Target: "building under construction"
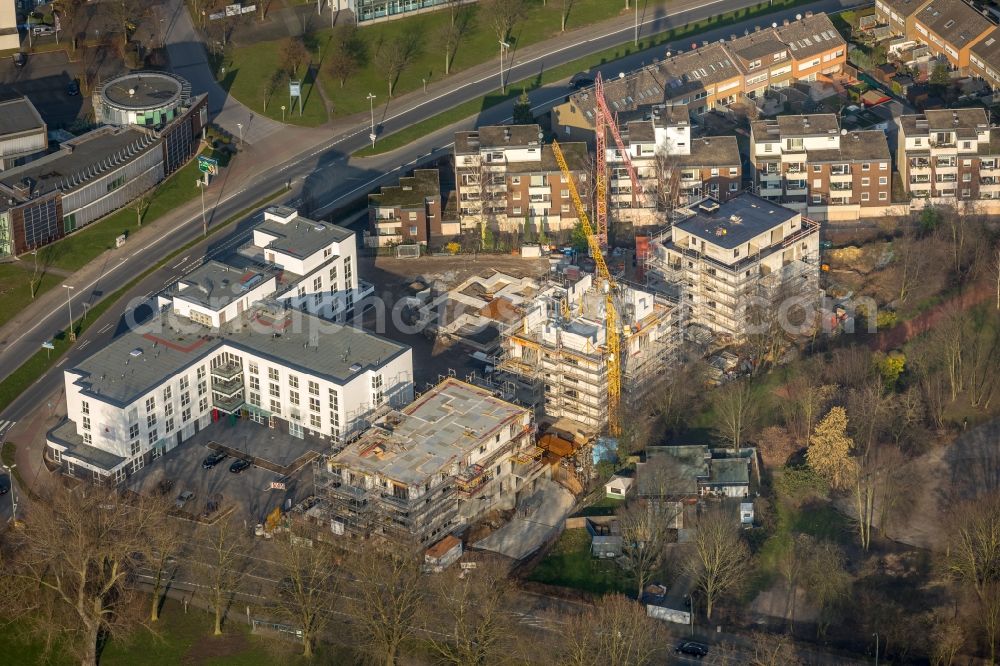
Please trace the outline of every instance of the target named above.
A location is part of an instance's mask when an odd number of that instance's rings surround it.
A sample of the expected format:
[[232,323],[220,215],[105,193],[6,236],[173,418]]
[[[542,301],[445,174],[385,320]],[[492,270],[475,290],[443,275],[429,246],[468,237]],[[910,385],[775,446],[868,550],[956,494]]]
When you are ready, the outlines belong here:
[[[537,418],[547,424],[567,419],[580,425],[582,431],[597,435],[608,424],[609,406],[607,331],[604,295],[594,288],[592,276],[587,275],[578,281],[547,285],[533,301],[523,306],[523,318],[503,328],[503,353],[498,365],[502,372],[515,376],[525,391],[521,400],[535,407]],[[621,385],[625,387],[622,398],[626,406],[637,401],[654,378],[665,370],[672,357],[676,327],[676,308],[665,297],[620,284],[615,303],[621,320]]]
[[380,537],[424,547],[450,533],[461,529],[490,510],[514,508],[522,491],[533,492],[535,482],[547,469],[542,462],[542,450],[535,445],[534,422],[530,410],[499,399],[488,390],[449,378],[419,397],[403,410],[390,412],[353,443],[337,453],[318,460],[313,467],[317,494],[324,502],[333,534],[346,538]]
[[740,343],[755,329],[787,323],[778,320],[796,305],[806,308],[817,303],[820,295],[819,279],[819,225],[795,211],[749,193],[744,193],[722,204],[710,198],[678,212],[675,223],[668,229],[652,237],[644,268],[648,287],[677,301],[685,324],[707,329],[723,342]]

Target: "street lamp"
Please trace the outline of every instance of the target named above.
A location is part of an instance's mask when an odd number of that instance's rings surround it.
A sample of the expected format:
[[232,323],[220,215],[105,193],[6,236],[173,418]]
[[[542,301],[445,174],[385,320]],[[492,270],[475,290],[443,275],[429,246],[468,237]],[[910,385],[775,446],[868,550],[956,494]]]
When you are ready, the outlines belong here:
[[369,137],[372,143],[372,148],[374,149],[376,140],[376,136],[374,118],[373,102],[376,97],[373,93],[369,92],[367,98],[370,103],[371,121],[371,129]]
[[872,634],[875,638],[876,643],[875,650],[875,666],[878,666],[879,648],[879,637],[876,631]]
[[506,91],[504,72],[504,60],[505,50],[510,49],[511,45],[503,40],[499,40],[500,50],[500,71],[501,93],[505,95]]
[[239,133],[240,143],[240,147],[242,150],[243,146],[243,124],[238,122],[237,125]]
[[15,463],[10,465],[3,465],[3,468],[7,471],[10,481],[10,489],[12,513],[12,518],[11,516],[12,523],[16,524],[16,511],[15,494],[13,470],[17,465]]
[[281,106],[282,116],[282,121],[284,124],[285,120],[285,114],[286,106],[284,105]]
[[201,204],[202,214],[201,212],[203,227],[203,236],[207,236],[207,220],[206,216],[204,192],[206,185],[201,179],[196,179],[195,184],[201,191]]
[[638,47],[639,31],[639,8],[640,0],[635,0],[635,20],[634,43],[636,47]]
[[69,339],[71,343],[76,341],[76,337],[73,322],[71,302],[71,292],[76,288],[72,286],[64,284],[63,287],[67,289],[67,302],[69,314]]

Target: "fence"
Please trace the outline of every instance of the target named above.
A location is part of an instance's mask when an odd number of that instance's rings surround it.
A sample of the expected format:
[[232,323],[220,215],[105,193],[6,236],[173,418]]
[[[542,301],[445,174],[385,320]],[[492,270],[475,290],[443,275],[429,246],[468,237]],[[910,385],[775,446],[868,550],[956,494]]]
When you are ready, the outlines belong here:
[[419,258],[421,254],[420,244],[402,244],[396,246],[395,253],[397,258]]

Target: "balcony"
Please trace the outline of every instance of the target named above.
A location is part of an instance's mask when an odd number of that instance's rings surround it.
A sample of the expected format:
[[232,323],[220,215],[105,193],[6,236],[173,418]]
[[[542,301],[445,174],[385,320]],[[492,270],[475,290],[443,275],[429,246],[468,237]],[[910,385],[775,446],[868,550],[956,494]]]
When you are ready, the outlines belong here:
[[853,174],[849,173],[831,173],[830,180],[831,184],[834,183],[853,183]]
[[929,175],[918,175],[910,177],[910,185],[917,184],[930,183],[930,179]]
[[842,176],[848,176],[852,174],[851,166],[843,165],[836,165],[831,168],[831,177]]
[[220,378],[225,380],[229,380],[238,377],[242,378],[243,369],[241,364],[230,361],[222,365],[211,368],[211,375],[215,378]]
[[850,193],[853,189],[853,184],[849,182],[831,182],[830,189],[831,193]]
[[957,173],[954,174],[950,173],[936,173],[935,183],[957,183]]
[[241,392],[236,395],[230,396],[224,396],[213,391],[213,407],[220,411],[231,414],[238,412],[244,404],[244,398]]
[[776,169],[772,170],[762,170],[758,171],[758,175],[761,181],[776,181],[781,179],[781,173]]
[[787,174],[798,174],[805,173],[806,169],[804,164],[800,163],[790,163],[787,168],[785,172]]
[[212,380],[212,390],[226,396],[230,396],[234,395],[238,392],[243,390],[244,383],[241,375],[230,379],[223,379],[213,375]]
[[456,491],[459,496],[468,497],[484,486],[491,478],[491,473],[485,468],[479,465],[473,465],[460,472],[455,478],[455,485]]
[[547,194],[530,194],[530,203],[543,203],[551,201],[551,197]]
[[915,160],[910,162],[909,167],[909,171],[913,174],[930,174],[930,163],[926,160]]

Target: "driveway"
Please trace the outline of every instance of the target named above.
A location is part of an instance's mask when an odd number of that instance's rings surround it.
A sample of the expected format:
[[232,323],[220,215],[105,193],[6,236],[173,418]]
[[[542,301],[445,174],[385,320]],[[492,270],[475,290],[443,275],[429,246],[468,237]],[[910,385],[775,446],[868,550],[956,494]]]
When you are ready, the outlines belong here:
[[517,516],[506,525],[473,545],[474,547],[499,553],[514,559],[522,559],[540,547],[554,530],[558,528],[575,505],[575,498],[567,489],[555,482],[548,479],[539,479],[537,489],[533,494],[519,504]]
[[[0,88],[9,89],[28,96],[50,129],[69,127],[78,119],[90,111],[90,100],[82,95],[70,96],[65,92],[72,79],[81,79],[82,63],[69,61],[65,51],[29,55],[25,66],[21,68],[15,67],[11,58],[0,58]],[[100,75],[105,76],[112,74],[110,60],[105,65],[106,58],[96,55],[90,56],[99,59]]]

